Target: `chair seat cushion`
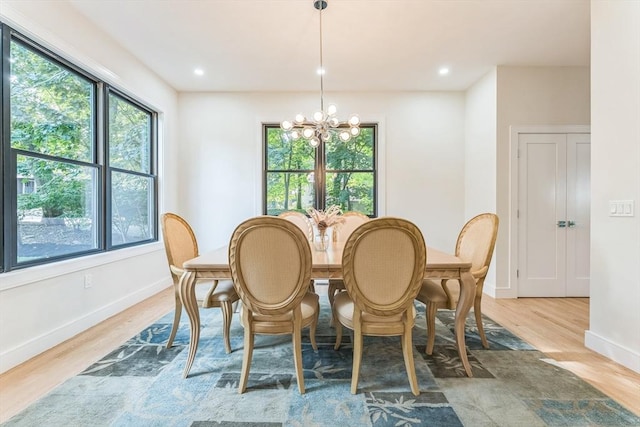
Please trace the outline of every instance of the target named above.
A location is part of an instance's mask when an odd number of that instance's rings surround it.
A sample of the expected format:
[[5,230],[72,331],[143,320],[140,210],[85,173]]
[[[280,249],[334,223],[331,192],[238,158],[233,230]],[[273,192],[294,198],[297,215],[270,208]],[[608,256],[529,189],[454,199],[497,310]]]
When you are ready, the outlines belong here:
[[[302,322],[303,326],[307,324],[316,316],[319,304],[319,298],[317,294],[308,291],[301,302]],[[279,322],[290,321],[292,318],[292,311],[279,316],[254,314],[253,319],[259,322]]]
[[[340,292],[335,297],[333,309],[335,312],[341,324],[353,330],[353,319],[354,303],[347,292]],[[378,316],[370,313],[364,312],[362,316],[363,322],[370,323],[397,323],[402,322],[402,314],[391,316]],[[415,318],[415,309],[411,310],[413,318]]]
[[[213,293],[209,294],[207,290],[208,300],[205,300],[207,297],[206,295],[202,296],[203,303],[202,301],[203,308],[215,307],[219,306],[219,302],[227,301],[234,302],[238,300],[239,298],[238,294],[237,294],[233,285],[233,281],[229,280],[219,280],[217,285]],[[200,297],[198,290],[196,290],[197,298],[199,301]],[[209,281],[209,285],[212,286],[212,285]]]
[[415,298],[425,303],[427,302],[440,303],[446,303],[448,300],[447,296],[440,283],[429,279],[424,279],[420,290],[418,296]]

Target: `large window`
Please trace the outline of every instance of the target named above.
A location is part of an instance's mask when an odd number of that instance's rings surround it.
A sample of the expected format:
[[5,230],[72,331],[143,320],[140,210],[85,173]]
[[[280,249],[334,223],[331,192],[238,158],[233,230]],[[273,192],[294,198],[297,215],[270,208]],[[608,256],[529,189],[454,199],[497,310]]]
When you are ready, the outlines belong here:
[[157,114],[134,99],[20,35],[7,26],[2,26],[2,111],[2,160],[3,192],[2,271],[83,255],[156,240],[157,186],[155,159]]
[[377,190],[376,181],[376,125],[361,125],[361,134],[345,143],[335,137],[316,148],[311,147],[304,139],[293,140],[277,125],[263,125],[264,133],[264,197],[263,210],[265,214],[276,215],[283,211],[294,210],[305,212],[307,208],[324,209],[331,205],[339,205],[343,211],[358,211],[373,217],[377,216],[376,203]]

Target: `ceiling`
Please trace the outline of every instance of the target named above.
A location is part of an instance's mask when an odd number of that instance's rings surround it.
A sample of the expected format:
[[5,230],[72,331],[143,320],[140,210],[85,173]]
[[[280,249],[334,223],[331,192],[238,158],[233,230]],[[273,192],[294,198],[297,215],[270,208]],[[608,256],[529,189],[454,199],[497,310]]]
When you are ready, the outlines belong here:
[[[590,66],[590,0],[329,0],[328,8],[322,12],[324,91],[402,91],[465,90],[494,66]],[[177,91],[306,91],[319,89],[319,11],[314,8],[311,0],[68,0],[77,10],[138,58]],[[440,76],[439,69],[445,66],[451,70],[447,76]],[[204,70],[204,75],[196,76],[193,71],[197,66]]]

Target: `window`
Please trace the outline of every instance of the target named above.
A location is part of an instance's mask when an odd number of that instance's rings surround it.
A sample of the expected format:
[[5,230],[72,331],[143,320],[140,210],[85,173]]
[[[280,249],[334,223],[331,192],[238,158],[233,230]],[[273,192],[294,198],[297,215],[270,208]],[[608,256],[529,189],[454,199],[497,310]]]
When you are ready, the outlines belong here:
[[343,211],[358,211],[373,217],[377,216],[376,155],[377,126],[372,124],[361,125],[361,134],[345,143],[335,137],[316,148],[311,147],[304,139],[293,140],[277,125],[263,125],[265,161],[264,166],[264,193],[263,214],[276,215],[283,211],[294,210],[305,212],[308,207],[323,209],[331,205],[339,205]]
[[2,175],[11,185],[4,187],[3,202],[2,270],[5,271],[106,250],[157,240],[157,189],[155,157],[157,114],[137,101],[39,46],[4,25],[2,53],[3,75],[10,77],[2,82],[3,110],[10,113],[2,115]]

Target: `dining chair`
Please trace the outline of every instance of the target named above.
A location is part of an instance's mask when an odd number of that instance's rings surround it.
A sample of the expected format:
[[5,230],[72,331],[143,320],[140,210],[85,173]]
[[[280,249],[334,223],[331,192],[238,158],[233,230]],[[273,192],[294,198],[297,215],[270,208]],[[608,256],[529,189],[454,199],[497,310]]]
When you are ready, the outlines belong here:
[[[492,213],[483,213],[472,218],[464,225],[458,236],[455,251],[455,256],[472,263],[471,271],[476,283],[474,299],[474,313],[479,334],[484,348],[489,348],[482,322],[481,303],[483,292],[483,284],[489,268],[496,242],[499,220],[498,216]],[[426,354],[432,355],[435,341],[435,322],[437,310],[441,308],[454,309],[454,302],[451,293],[447,286],[448,279],[444,279],[439,283],[429,279],[424,279],[419,293],[416,299],[420,301],[426,305],[427,340]]]
[[295,224],[302,230],[306,237],[308,241],[312,242],[313,238],[313,226],[309,218],[305,214],[298,211],[291,211],[293,210],[281,212],[278,216],[285,219],[286,219]]
[[232,233],[229,249],[229,262],[234,285],[242,301],[241,318],[244,329],[244,350],[239,390],[240,394],[246,390],[254,346],[254,334],[292,334],[294,362],[299,391],[302,395],[305,391],[302,363],[301,329],[310,326],[310,339],[313,349],[317,351],[315,335],[319,313],[319,300],[318,295],[309,291],[309,284],[312,268],[312,258],[310,246],[306,236],[297,225],[283,218],[270,216],[260,216],[243,221]]
[[[165,249],[174,285],[175,303],[175,311],[172,329],[167,342],[167,348],[171,347],[177,331],[182,311],[182,303],[179,293],[179,281],[183,271],[182,266],[184,262],[199,255],[198,244],[192,228],[184,218],[174,213],[164,213],[161,217],[161,225]],[[196,298],[200,307],[204,308],[221,307],[223,322],[223,337],[226,353],[231,353],[230,336],[230,327],[233,311],[233,304],[240,299],[234,288],[232,280],[213,280],[207,279],[208,290],[204,296],[196,290]]]
[[[277,216],[287,220],[293,223],[301,229],[309,241],[309,245],[313,240],[313,235],[314,231],[312,222],[305,214],[298,211],[293,211],[291,210],[282,212]],[[314,280],[310,280],[310,290],[315,293],[315,284]]]
[[[416,314],[414,300],[420,288],[425,270],[427,254],[423,236],[419,229],[408,220],[390,217],[383,217],[368,221],[356,229],[347,240],[343,253],[342,266],[346,292],[339,292],[334,298],[333,318],[336,329],[336,338],[335,349],[340,347],[342,336],[342,329],[341,325],[353,330],[353,363],[351,387],[351,393],[356,394],[363,350],[363,336],[400,336],[405,365],[412,393],[416,396],[420,393],[414,366],[412,334]],[[377,368],[383,371],[387,367],[381,366]]]
[[[334,229],[333,242],[345,242],[357,227],[371,219],[368,216],[362,213],[354,211],[350,211],[343,214],[344,222]],[[337,292],[345,290],[345,287],[343,279],[329,279],[328,284],[328,297],[331,308],[333,305],[334,297]]]

